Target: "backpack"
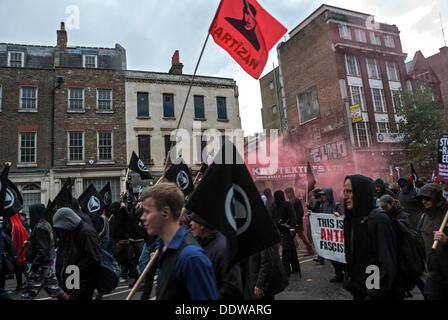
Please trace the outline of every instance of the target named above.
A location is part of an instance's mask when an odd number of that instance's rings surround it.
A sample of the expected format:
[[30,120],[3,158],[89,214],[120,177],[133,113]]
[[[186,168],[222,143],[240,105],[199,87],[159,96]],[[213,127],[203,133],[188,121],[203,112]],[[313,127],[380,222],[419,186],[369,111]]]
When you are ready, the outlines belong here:
[[396,226],[398,238],[397,241],[398,257],[397,261],[398,263],[399,273],[403,276],[404,282],[404,287],[405,291],[411,291],[415,286],[418,279],[426,270],[426,257],[423,239],[422,238],[419,232],[409,227],[409,225],[402,219],[393,218],[392,220]]
[[117,286],[119,282],[120,276],[120,268],[116,260],[110,253],[103,249],[101,249],[102,255],[96,280],[95,288],[101,293],[109,293],[113,291]]

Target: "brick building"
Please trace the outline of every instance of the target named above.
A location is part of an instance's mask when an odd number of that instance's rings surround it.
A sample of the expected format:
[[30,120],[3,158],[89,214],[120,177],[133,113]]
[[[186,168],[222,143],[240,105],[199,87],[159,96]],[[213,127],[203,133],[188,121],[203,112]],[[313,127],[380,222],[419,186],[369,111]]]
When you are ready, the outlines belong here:
[[[289,33],[289,40],[280,44],[278,50],[287,111],[288,137],[292,147],[303,148],[312,165],[324,164],[344,173],[361,173],[374,177],[383,177],[392,172],[403,150],[396,135],[398,118],[394,111],[395,104],[400,102],[398,91],[406,86],[406,70],[399,33],[397,26],[380,23],[372,23],[372,15],[325,5],[322,5]],[[352,124],[349,106],[359,105],[362,121]]]
[[285,125],[286,119],[284,113],[285,111],[283,106],[281,86],[280,82],[279,73],[279,67],[276,67],[270,72],[264,76],[259,80],[260,84],[261,97],[262,101],[262,110],[261,108],[262,117],[263,129],[266,129],[268,135],[270,129],[278,129],[280,133],[285,129]]
[[17,183],[24,196],[25,208],[32,202],[47,202],[49,198],[53,199],[68,175],[75,180],[73,196],[79,196],[88,184],[93,183],[100,189],[106,182],[111,182],[114,200],[118,198],[121,180],[124,176],[127,165],[124,150],[126,151],[124,70],[126,70],[126,52],[118,43],[115,48],[67,47],[67,32],[61,22],[61,29],[57,31],[57,43],[56,47],[15,44],[0,44],[0,137],[3,142],[0,148],[0,164],[10,160],[13,164],[10,173],[11,180]]
[[[189,87],[192,76],[182,73],[183,66],[179,59],[179,54],[177,50],[172,58],[172,65],[168,73],[164,73],[137,71],[126,71],[126,107],[127,155],[129,161],[133,150],[135,151],[151,172],[156,177],[161,175],[164,167],[165,158],[170,146],[171,133],[176,129]],[[234,79],[200,76],[196,76],[190,94],[180,127],[187,130],[192,137],[195,124],[200,126],[200,132],[214,128],[224,133],[226,129],[241,129],[241,122],[238,99],[238,88]],[[195,159],[200,159],[199,151],[204,147],[205,143],[199,133],[190,145],[192,150],[188,161],[186,153],[182,155],[187,164],[196,163]],[[191,165],[192,170],[198,170],[201,165]],[[135,181],[139,181],[138,176]]]

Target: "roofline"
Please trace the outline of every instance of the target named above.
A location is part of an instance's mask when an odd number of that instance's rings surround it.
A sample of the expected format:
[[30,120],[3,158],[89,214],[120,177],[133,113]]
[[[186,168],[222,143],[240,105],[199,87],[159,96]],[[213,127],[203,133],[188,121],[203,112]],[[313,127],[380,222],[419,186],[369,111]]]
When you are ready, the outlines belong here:
[[[125,73],[130,72],[142,73],[149,74],[165,75],[180,76],[192,77],[194,75],[186,74],[173,74],[165,72],[146,71],[138,70],[131,70],[127,69],[129,70],[123,70]],[[228,80],[236,82],[236,80],[232,78],[217,77],[211,76],[195,75],[195,78],[204,78],[215,79]],[[128,75],[125,75],[126,79],[136,79],[133,77],[128,77]]]
[[[0,45],[22,46],[26,47],[49,48],[55,49],[59,47],[58,46],[54,46],[36,45],[26,44],[8,43],[0,43]],[[87,47],[77,46],[73,47],[67,46],[67,47],[63,49],[92,49],[111,50],[117,50],[117,48],[116,47],[112,48],[96,47]]]

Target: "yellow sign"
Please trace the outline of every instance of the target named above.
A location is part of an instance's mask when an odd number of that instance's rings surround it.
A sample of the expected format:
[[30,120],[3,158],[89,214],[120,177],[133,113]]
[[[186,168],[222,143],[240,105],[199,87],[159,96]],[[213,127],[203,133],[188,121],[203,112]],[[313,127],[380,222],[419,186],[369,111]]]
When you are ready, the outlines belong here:
[[352,123],[362,122],[362,114],[361,109],[359,104],[355,105],[350,107],[350,108]]

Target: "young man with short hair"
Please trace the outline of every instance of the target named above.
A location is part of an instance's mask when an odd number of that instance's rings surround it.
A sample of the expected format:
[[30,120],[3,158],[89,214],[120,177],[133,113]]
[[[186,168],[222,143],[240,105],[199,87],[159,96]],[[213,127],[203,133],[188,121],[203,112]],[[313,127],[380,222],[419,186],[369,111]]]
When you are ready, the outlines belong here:
[[156,295],[156,300],[217,300],[217,287],[212,263],[194,238],[179,222],[184,202],[184,196],[181,190],[173,183],[160,183],[144,191],[141,196],[143,207],[143,212],[141,220],[148,234],[158,236],[157,245],[159,251],[158,272]]

